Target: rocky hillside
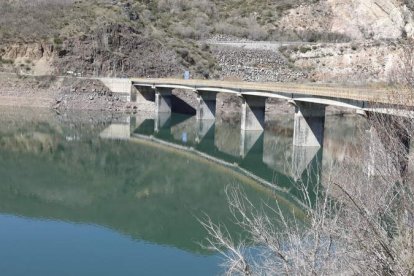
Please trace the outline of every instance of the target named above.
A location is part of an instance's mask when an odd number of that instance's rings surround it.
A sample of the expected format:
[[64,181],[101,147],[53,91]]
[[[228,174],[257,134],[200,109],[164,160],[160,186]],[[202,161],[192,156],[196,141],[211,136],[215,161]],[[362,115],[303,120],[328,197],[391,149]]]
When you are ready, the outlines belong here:
[[[369,76],[369,80],[385,80],[394,60],[398,60],[399,44],[406,39],[414,36],[414,5],[412,0],[228,0],[87,0],[2,0],[0,4],[0,70],[37,74],[121,76],[150,76],[154,77],[181,76],[184,70],[191,70],[193,77],[210,78],[236,78],[253,81],[324,81],[348,79],[350,75],[357,76],[362,72]],[[262,51],[212,46],[204,42],[212,36],[235,40],[296,41],[303,43],[298,46],[284,47]]]
[[306,6],[302,6],[289,10],[280,21],[283,29],[301,32],[312,32],[322,34],[340,34],[354,40],[371,39],[395,39],[407,37],[414,37],[414,17],[413,1],[409,0],[352,0],[348,1],[336,0],[324,0],[314,4]]

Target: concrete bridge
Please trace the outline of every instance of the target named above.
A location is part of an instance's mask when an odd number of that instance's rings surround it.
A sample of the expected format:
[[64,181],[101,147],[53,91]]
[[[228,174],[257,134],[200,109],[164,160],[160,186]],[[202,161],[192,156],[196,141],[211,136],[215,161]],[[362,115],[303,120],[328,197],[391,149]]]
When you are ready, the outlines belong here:
[[[155,137],[171,136],[174,124],[171,124],[173,89],[182,89],[190,91],[198,97],[194,107],[196,111],[195,124],[192,128],[195,132],[194,139],[198,147],[203,148],[206,141],[213,141],[214,145],[206,148],[217,148],[220,153],[217,160],[223,157],[223,153],[228,156],[238,156],[239,160],[230,160],[229,164],[238,163],[242,160],[249,160],[255,164],[253,167],[261,167],[259,162],[271,164],[274,156],[280,154],[273,149],[263,146],[263,141],[267,139],[264,130],[266,98],[276,98],[285,100],[295,106],[293,137],[292,151],[290,152],[291,164],[289,172],[284,171],[271,166],[278,171],[277,178],[288,179],[295,181],[307,175],[320,175],[320,166],[322,158],[322,149],[324,142],[325,120],[325,110],[327,106],[336,106],[350,108],[362,113],[378,112],[403,116],[406,112],[402,113],[398,101],[409,95],[399,94],[399,99],[391,98],[389,90],[375,89],[345,88],[324,86],[270,83],[255,83],[197,80],[162,79],[104,79],[103,81],[114,93],[120,93],[138,106],[149,107],[151,120],[136,117],[135,122],[128,122],[123,125],[113,125],[101,134],[103,138],[129,139],[146,137],[150,139]],[[241,121],[240,132],[237,141],[229,141],[223,148],[216,142],[229,140],[220,137],[221,132],[215,126],[217,93],[228,93],[236,95],[242,99]],[[395,162],[395,154],[391,152],[381,160],[375,154],[375,148],[383,147],[386,152],[386,141],[381,141],[375,129],[371,129],[370,154],[369,159],[372,164],[383,163],[387,165],[387,170],[378,170],[374,165],[367,172],[371,176],[379,175],[392,171],[403,174],[407,172],[408,158],[399,159]],[[263,149],[261,154],[254,154],[255,149]],[[403,141],[406,145],[408,154],[410,141]],[[305,173],[313,170],[312,174]],[[407,101],[408,105],[413,102]],[[388,107],[393,106],[393,110]],[[374,102],[375,106],[370,105]]]
[[275,98],[285,100],[295,106],[294,134],[293,145],[304,147],[321,147],[323,143],[325,112],[326,106],[336,106],[354,109],[358,112],[392,112],[388,109],[382,109],[378,106],[374,107],[369,105],[374,102],[380,104],[397,106],[400,99],[392,98],[389,90],[372,88],[349,88],[330,86],[276,83],[257,83],[225,81],[200,80],[162,79],[147,79],[134,78],[130,79],[100,79],[114,92],[124,93],[130,101],[136,102],[138,106],[150,106],[156,114],[171,113],[172,107],[172,89],[183,89],[191,91],[197,95],[196,116],[198,120],[214,120],[216,115],[216,103],[217,93],[230,93],[238,96],[243,100],[241,120],[241,129],[245,131],[263,130],[265,119],[265,103],[267,98]]

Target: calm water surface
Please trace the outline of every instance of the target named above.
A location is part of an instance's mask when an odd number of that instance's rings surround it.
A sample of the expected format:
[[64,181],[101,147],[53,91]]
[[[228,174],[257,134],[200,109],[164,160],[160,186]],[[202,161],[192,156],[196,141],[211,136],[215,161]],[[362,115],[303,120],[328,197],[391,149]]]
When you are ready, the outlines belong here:
[[222,273],[220,266],[221,257],[199,245],[205,241],[206,235],[198,220],[208,214],[213,221],[225,224],[236,240],[245,235],[232,221],[225,195],[225,186],[238,184],[256,205],[278,201],[287,215],[297,208],[294,189],[290,189],[293,182],[305,176],[310,169],[316,174],[323,174],[322,168],[312,165],[322,161],[326,163],[343,157],[343,145],[355,143],[356,118],[328,118],[324,149],[306,153],[292,147],[293,116],[285,116],[269,125],[265,132],[242,133],[237,124],[226,122],[198,122],[192,117],[181,115],[157,118],[141,115],[129,117],[119,115],[82,113],[58,114],[43,110],[16,111],[2,108],[0,122],[0,275],[214,275]]

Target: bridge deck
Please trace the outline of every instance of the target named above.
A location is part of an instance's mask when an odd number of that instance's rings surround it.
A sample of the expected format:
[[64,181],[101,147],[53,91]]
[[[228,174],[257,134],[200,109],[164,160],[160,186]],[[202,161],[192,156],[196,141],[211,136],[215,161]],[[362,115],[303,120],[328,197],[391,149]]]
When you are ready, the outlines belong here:
[[161,87],[183,88],[197,90],[208,90],[220,92],[224,92],[248,94],[255,94],[259,96],[268,96],[272,94],[281,94],[288,98],[295,98],[299,96],[304,96],[330,98],[335,98],[367,102],[374,102],[388,104],[404,104],[414,106],[414,102],[412,101],[413,95],[406,90],[402,89],[396,93],[394,89],[367,87],[368,88],[350,87],[344,87],[331,85],[282,83],[262,83],[234,81],[201,80],[191,79],[192,80],[174,79],[158,79],[132,78],[131,81],[138,85]]

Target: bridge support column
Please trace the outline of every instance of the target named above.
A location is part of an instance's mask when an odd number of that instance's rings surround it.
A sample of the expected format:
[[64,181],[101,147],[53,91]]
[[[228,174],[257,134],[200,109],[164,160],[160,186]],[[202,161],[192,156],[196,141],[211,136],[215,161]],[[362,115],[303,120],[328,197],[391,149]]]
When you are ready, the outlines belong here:
[[241,125],[241,130],[263,130],[265,121],[265,104],[266,98],[264,97],[244,95],[243,96],[242,112]]
[[301,147],[322,147],[323,145],[324,134],[325,114],[325,105],[312,103],[304,103],[300,102],[302,103],[297,103],[295,113],[294,122],[294,126],[293,145]]
[[164,88],[156,88],[155,95],[155,113],[171,113],[171,105],[172,93],[172,89]]
[[197,91],[197,97],[198,103],[196,112],[196,116],[197,120],[213,120],[215,119],[216,111],[216,98],[217,94],[216,92],[206,91],[200,92],[202,91]]

